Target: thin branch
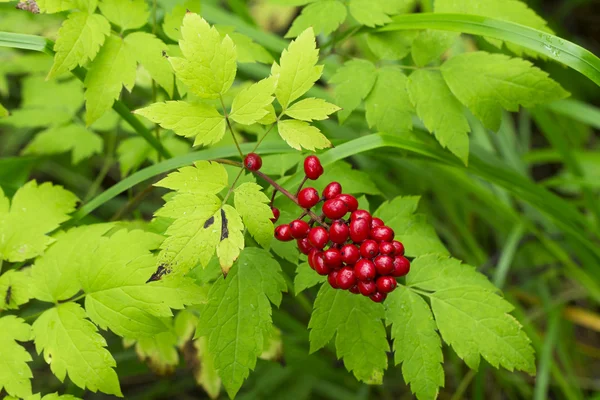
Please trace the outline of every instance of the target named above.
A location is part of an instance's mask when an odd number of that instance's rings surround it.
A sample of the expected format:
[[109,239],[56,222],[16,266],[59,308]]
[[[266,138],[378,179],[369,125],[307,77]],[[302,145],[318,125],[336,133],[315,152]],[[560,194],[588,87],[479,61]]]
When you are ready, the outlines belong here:
[[225,106],[222,95],[219,96],[219,97],[228,128],[231,134],[238,151],[242,160],[244,160],[244,155],[241,149],[237,139],[232,128],[232,126],[229,119],[229,115]]

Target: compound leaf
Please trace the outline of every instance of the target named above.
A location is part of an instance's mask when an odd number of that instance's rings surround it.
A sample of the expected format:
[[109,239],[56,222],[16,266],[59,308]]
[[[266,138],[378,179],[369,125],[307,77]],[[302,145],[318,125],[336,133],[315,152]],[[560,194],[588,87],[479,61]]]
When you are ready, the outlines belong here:
[[294,281],[294,291],[296,296],[303,291],[316,285],[320,283],[326,282],[327,278],[318,274],[310,268],[309,264],[305,262],[306,263],[299,264],[296,270],[296,275]]
[[17,309],[19,306],[28,302],[30,298],[30,289],[31,283],[29,271],[28,269],[23,269],[21,270],[9,270],[0,276],[0,310],[4,310]]
[[273,224],[270,219],[274,216],[269,205],[270,200],[262,190],[261,186],[255,183],[248,182],[240,185],[235,190],[234,204],[236,209],[240,214],[243,219],[244,224],[250,233],[261,246],[268,249],[272,240],[273,234]]
[[287,120],[279,121],[278,128],[280,136],[293,148],[300,150],[303,148],[313,151],[316,149],[321,149],[331,147],[330,141],[321,133],[319,129],[311,125],[307,122],[289,119],[291,120]]
[[371,91],[377,79],[377,70],[374,64],[366,60],[360,59],[346,61],[342,67],[338,68],[336,72],[331,79],[330,83],[335,84],[335,98],[336,102],[342,109],[338,114],[340,122],[343,123],[351,113],[354,110],[360,105],[361,101],[367,97]]
[[297,102],[287,109],[285,113],[292,118],[310,122],[314,120],[324,120],[328,118],[330,114],[340,110],[340,108],[322,99],[316,98],[308,98]]
[[438,59],[446,50],[450,48],[460,34],[455,32],[431,30],[424,30],[418,34],[412,43],[412,58],[417,66],[424,66],[433,61]]
[[406,86],[407,86],[407,77],[403,73],[401,69],[393,66],[386,66],[378,70],[377,75],[377,80],[372,90],[365,101],[366,111],[366,118],[370,128],[376,126],[379,131],[390,133],[402,133],[408,131],[412,128],[412,115],[413,107],[410,101]]
[[227,275],[231,267],[244,247],[244,237],[243,232],[244,226],[241,217],[236,209],[228,205],[224,205],[221,210],[220,218],[216,218],[216,222],[220,225],[220,239],[216,249],[217,254],[223,274]]
[[0,390],[4,389],[8,395],[23,398],[32,394],[32,388],[30,379],[33,377],[31,370],[27,363],[33,360],[31,355],[20,345],[15,342],[20,341],[25,342],[31,340],[32,335],[30,326],[22,319],[12,315],[0,318]]
[[174,84],[174,77],[172,69],[164,54],[168,47],[159,39],[155,36],[151,34],[143,32],[135,32],[125,37],[125,43],[135,59],[149,72],[151,77],[161,86],[162,86],[171,98],[173,94]]

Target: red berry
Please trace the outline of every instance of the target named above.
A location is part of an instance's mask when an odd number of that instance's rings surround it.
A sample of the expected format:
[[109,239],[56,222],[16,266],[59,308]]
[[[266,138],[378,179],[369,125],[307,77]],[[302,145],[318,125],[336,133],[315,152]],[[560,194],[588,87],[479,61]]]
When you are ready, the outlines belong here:
[[394,258],[393,265],[393,270],[391,274],[392,276],[396,277],[400,277],[404,276],[408,274],[410,270],[410,261],[406,258],[402,256],[397,256]]
[[318,194],[317,190],[311,187],[309,187],[301,190],[298,195],[298,202],[301,207],[309,209],[310,208],[317,204],[320,200],[319,194]]
[[330,225],[329,234],[330,240],[334,243],[341,244],[345,243],[348,238],[349,234],[349,230],[348,226],[345,222],[341,221],[335,221]]
[[349,290],[350,292],[354,294],[358,294],[360,293],[359,289],[357,285],[352,286]]
[[404,255],[405,251],[404,245],[401,242],[394,240],[392,243],[394,247],[395,251],[394,255],[399,256],[400,256]]
[[273,218],[269,219],[274,223],[277,222],[280,216],[280,210],[277,208],[274,207],[271,209],[273,214]]
[[244,164],[247,169],[251,171],[259,171],[262,165],[262,160],[260,156],[258,154],[254,153],[250,153],[245,157],[244,162]]
[[345,216],[348,211],[348,207],[342,200],[336,199],[331,199],[326,201],[323,205],[322,210],[326,217],[330,219],[339,219]]
[[374,259],[374,263],[376,268],[379,275],[389,275],[393,271],[394,267],[394,258],[390,256],[386,255],[379,255]]
[[375,302],[377,303],[381,303],[382,302],[386,299],[387,295],[387,294],[379,292],[376,292],[370,296],[370,299]]
[[374,279],[376,275],[376,268],[373,262],[364,258],[357,261],[354,267],[354,271],[356,276],[358,280],[363,281],[368,281]]
[[396,279],[390,276],[380,276],[376,281],[377,288],[379,292],[383,293],[387,293],[391,292],[396,288],[397,284]]
[[344,290],[348,290],[356,284],[356,277],[353,269],[349,267],[345,267],[338,271],[338,274],[336,278],[336,282],[339,288]]
[[366,210],[357,210],[352,212],[350,220],[353,221],[357,219],[364,219],[368,221],[369,227],[371,225],[372,217],[370,213]]
[[324,252],[324,258],[326,265],[327,265],[332,268],[337,269],[341,267],[342,265],[342,258],[339,250],[334,248],[330,248]]
[[357,199],[353,196],[348,194],[341,194],[336,197],[336,198],[341,200],[345,203],[348,208],[350,212],[356,211],[358,207],[358,203]]
[[285,242],[293,240],[293,238],[291,230],[289,225],[281,225],[275,228],[275,238],[280,241],[284,241]]
[[313,247],[309,252],[308,257],[308,262],[310,267],[314,270],[315,268],[315,260],[314,262],[315,255],[319,253],[319,250]]
[[311,244],[316,248],[320,250],[324,248],[329,240],[328,234],[326,229],[322,227],[313,227],[310,231],[308,235],[308,239]]
[[385,225],[383,220],[379,218],[373,218],[371,222],[371,227],[372,229],[376,227],[384,226]]
[[312,180],[316,180],[322,175],[324,171],[319,159],[315,156],[308,156],[304,161],[304,170],[307,177]]
[[340,183],[336,182],[330,182],[324,189],[322,193],[324,198],[327,199],[332,199],[342,193],[342,187]]
[[341,248],[340,253],[342,257],[342,261],[348,265],[353,265],[359,260],[360,256],[359,250],[355,245],[351,244],[346,244],[348,245],[345,245]]
[[298,239],[297,242],[298,247],[300,251],[304,254],[308,255],[311,249],[313,249],[312,245],[310,243],[307,238],[302,238],[304,239]]
[[309,225],[306,221],[300,220],[294,220],[289,224],[291,229],[292,235],[295,239],[301,239],[306,238],[310,230],[310,226]]
[[372,240],[366,240],[361,244],[360,249],[360,253],[363,258],[369,259],[373,259],[379,252],[379,246],[376,241]]
[[369,225],[367,220],[363,219],[357,219],[350,222],[350,227],[349,231],[351,240],[356,243],[360,243],[369,238]]
[[338,273],[338,271],[331,271],[328,275],[328,282],[332,288],[336,289],[340,288],[339,287],[336,280]]
[[381,242],[379,245],[379,251],[381,254],[393,256],[395,255],[395,250],[394,246],[392,242]]
[[327,275],[331,272],[331,268],[327,265],[326,264],[324,258],[324,254],[321,252],[318,253],[313,256],[314,264],[314,269],[318,274],[323,276]]
[[381,227],[376,227],[371,229],[370,236],[373,239],[379,242],[384,242],[382,241],[388,242],[393,240],[395,235],[394,231],[390,228],[386,226],[379,226]]
[[359,281],[357,285],[359,290],[361,294],[365,296],[369,296],[374,293],[376,292],[377,288],[375,282],[371,281]]

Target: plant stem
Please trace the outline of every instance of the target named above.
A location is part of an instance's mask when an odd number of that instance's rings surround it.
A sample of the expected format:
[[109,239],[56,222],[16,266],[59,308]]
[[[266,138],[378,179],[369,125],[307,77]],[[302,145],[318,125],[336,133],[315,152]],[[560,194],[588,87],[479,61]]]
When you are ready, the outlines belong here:
[[253,152],[255,152],[262,142],[274,127],[279,119],[279,117],[278,117],[276,122],[272,124],[262,137],[259,139],[252,151]]
[[228,128],[231,134],[238,151],[242,160],[244,160],[244,155],[241,149],[237,139],[232,128],[232,126],[229,119],[229,115],[225,106],[222,95],[219,97]]
[[96,179],[92,184],[84,198],[83,203],[87,203],[96,193],[102,184],[102,182],[108,173],[111,167],[114,160],[114,149],[116,145],[116,132],[112,131],[109,135],[107,143],[106,156],[102,167]]
[[308,178],[309,177],[305,175],[297,190],[296,194],[296,198],[298,196],[301,190]]

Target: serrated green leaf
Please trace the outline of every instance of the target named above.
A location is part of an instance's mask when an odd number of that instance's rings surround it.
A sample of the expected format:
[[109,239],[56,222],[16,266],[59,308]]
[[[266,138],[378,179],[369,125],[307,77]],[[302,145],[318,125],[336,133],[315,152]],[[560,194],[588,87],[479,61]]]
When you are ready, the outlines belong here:
[[31,327],[24,320],[12,315],[0,317],[0,390],[4,389],[9,395],[23,398],[32,394],[32,389],[30,380],[33,376],[30,367],[26,364],[32,360],[32,357],[23,347],[15,342],[20,341],[25,342],[31,340]]
[[436,332],[437,328],[430,308],[423,298],[404,286],[399,286],[395,291],[389,294],[386,303],[386,322],[392,326],[391,332],[394,342],[395,365],[402,363],[402,372],[405,382],[411,386],[411,390],[419,400],[436,399],[440,388],[444,386],[444,371],[442,367],[443,357],[441,339]]
[[431,30],[424,30],[419,33],[412,43],[412,58],[417,66],[424,66],[437,59],[447,50],[448,50],[460,35],[459,33],[454,32]]
[[30,298],[30,286],[31,284],[29,271],[27,268],[22,270],[9,270],[0,276],[0,310],[4,310],[17,309],[19,306],[28,302]]
[[330,114],[340,110],[339,107],[324,100],[316,98],[308,98],[297,102],[287,109],[285,113],[292,118],[310,122],[314,120],[324,120],[328,118]]
[[21,104],[21,108],[36,109],[48,109],[64,111],[74,115],[82,107],[84,102],[83,87],[82,83],[77,79],[73,79],[66,81],[46,80],[43,76],[37,75],[31,75],[23,80],[22,95],[23,100]]
[[415,6],[415,0],[350,0],[349,5],[349,9],[352,16],[362,25],[373,27],[377,25],[382,25],[392,21],[388,16],[409,11]]
[[251,63],[258,62],[268,64],[272,63],[274,61],[272,56],[264,47],[250,39],[249,37],[239,33],[233,32],[229,34],[229,35],[235,45],[237,56],[237,63]]
[[194,104],[181,101],[170,101],[163,103],[156,103],[144,108],[135,111],[135,113],[141,115],[167,129],[172,129],[176,134],[186,137],[195,137],[194,146],[203,145],[209,145],[218,142],[224,135],[226,128],[226,122],[224,117],[213,107],[205,104],[199,103]]
[[82,12],[71,13],[58,32],[58,36],[53,49],[56,53],[52,67],[48,74],[48,78],[54,77],[71,70],[77,66],[82,66],[89,60],[93,60],[107,37],[110,33],[110,25],[107,19],[99,14],[90,14]]
[[109,36],[98,54],[91,64],[87,73],[84,83],[86,90],[85,94],[86,104],[86,124],[89,125],[98,119],[107,111],[111,108],[115,100],[119,98],[123,86],[130,91],[132,90],[135,82],[136,72],[136,61],[121,38],[114,36]]
[[269,205],[270,200],[262,190],[260,185],[253,183],[243,183],[235,189],[234,205],[236,209],[240,214],[243,219],[244,224],[250,233],[261,246],[268,249],[272,240],[274,231],[273,224],[270,219],[274,216]]
[[321,76],[323,68],[323,66],[317,65],[319,52],[317,48],[314,33],[312,28],[308,28],[297,37],[282,53],[279,66],[273,69],[277,72],[272,74],[277,77],[278,81],[275,93],[278,101],[284,110],[295,100],[308,91]]
[[175,190],[180,193],[201,194],[219,194],[228,184],[228,175],[224,167],[220,163],[205,161],[197,161],[194,165],[181,168],[176,172],[171,173],[165,178],[155,184],[157,186]]
[[327,281],[327,278],[318,274],[310,268],[309,264],[305,262],[298,265],[296,269],[296,275],[294,281],[294,292],[296,296],[300,294],[303,291],[316,285]]
[[481,120],[487,128],[497,132],[500,126],[503,108],[509,111],[517,111],[519,106],[530,107],[564,98],[570,95],[560,85],[548,77],[547,73],[535,67],[529,62],[522,59],[513,58],[500,54],[492,54],[484,52],[474,52],[461,54],[451,59],[442,65],[442,73],[453,94]]
[[294,38],[307,29],[312,27],[317,35],[321,34],[328,35],[337,29],[345,20],[347,16],[346,6],[338,0],[321,0],[308,5],[307,7],[303,8],[302,12],[295,20],[285,36],[287,38]]
[[97,6],[97,0],[37,0],[37,4],[39,7],[41,12],[48,13],[55,13],[68,10],[74,9],[78,9],[89,13],[93,13]]
[[169,62],[163,54],[167,51],[167,46],[159,39],[155,36],[151,34],[143,32],[135,32],[125,37],[125,43],[135,59],[149,72],[151,77],[162,87],[163,87],[169,96],[172,97],[174,86],[174,77],[172,69]]
[[37,134],[32,141],[28,143],[27,147],[23,150],[23,154],[57,154],[72,151],[72,163],[77,164],[81,161],[94,155],[102,152],[103,144],[101,137],[81,125],[75,124],[70,125],[50,128]]
[[231,109],[230,116],[233,120],[241,124],[250,125],[255,123],[262,118],[266,116],[269,112],[266,108],[272,103],[275,97],[273,95],[277,82],[275,78],[271,76],[241,90],[234,98]]
[[9,201],[0,188],[0,258],[12,262],[19,262],[40,255],[53,240],[45,234],[57,228],[61,223],[69,219],[68,214],[74,210],[77,199],[75,195],[59,186],[54,186],[49,183],[44,183],[38,186],[35,181],[30,181],[18,190],[13,198],[9,209]]
[[497,368],[501,366],[511,371],[515,369],[524,371],[534,375],[536,370],[533,350],[527,337],[518,321],[508,313],[513,310],[512,305],[494,293],[475,287],[462,287],[438,291],[430,296],[431,304],[436,320],[438,328],[444,341],[448,343],[471,369],[478,369],[481,354],[488,363]]
[[418,33],[417,31],[393,31],[389,32],[371,33],[367,35],[367,45],[376,57],[381,60],[400,60],[406,57],[411,51],[411,46]]
[[375,65],[366,60],[361,59],[349,60],[340,68],[336,72],[329,82],[335,85],[335,101],[342,109],[338,114],[340,122],[343,123],[351,113],[355,109],[360,105],[361,101],[367,97],[371,91],[377,79],[377,71]]
[[202,337],[193,341],[194,347],[196,350],[196,356],[200,364],[199,368],[195,368],[194,375],[196,381],[207,393],[212,399],[217,399],[221,389],[221,380],[215,367],[214,355],[208,350],[208,341],[206,337]]
[[398,197],[388,202],[383,203],[375,213],[376,216],[384,220],[387,225],[394,229],[396,236],[396,240],[400,241],[404,244],[406,251],[406,255],[410,257],[415,257],[431,253],[436,254],[445,255],[449,253],[438,237],[434,229],[428,222],[426,216],[419,214],[414,214],[418,205],[420,197],[416,196],[409,196],[407,197]]
[[376,127],[381,132],[401,134],[412,129],[412,116],[413,108],[408,95],[407,88],[407,78],[399,67],[387,66],[379,69],[377,73],[377,80],[372,90],[365,101],[366,113],[366,117],[369,127]]
[[96,327],[87,319],[85,312],[81,306],[72,302],[61,304],[42,313],[33,324],[34,341],[38,354],[43,351],[45,359],[54,374],[62,383],[68,373],[71,381],[80,388],[89,390],[93,392],[100,391],[104,393],[122,396],[117,374],[114,369],[116,362],[106,347],[106,341],[97,331]]
[[419,116],[429,131],[434,133],[436,138],[441,145],[447,148],[461,159],[466,166],[468,164],[469,146],[469,139],[468,134],[470,127],[461,103],[456,99],[439,73],[435,71],[418,70],[409,76],[408,89],[411,100],[416,109]]
[[20,109],[12,110],[10,115],[0,120],[0,124],[5,124],[20,128],[27,128],[44,127],[64,124],[72,120],[73,116],[72,114],[63,110],[49,109],[41,109]]
[[[170,12],[165,15],[162,27],[165,34],[175,42],[179,42],[181,38],[181,27],[185,16],[188,10],[194,13],[200,13],[201,9],[199,0],[187,0],[182,4],[178,4],[174,6]],[[173,1],[168,0],[168,5],[173,5]]]
[[208,350],[214,357],[214,365],[228,393],[232,398],[237,393],[244,380],[255,366],[257,357],[263,352],[266,338],[272,334],[271,308],[269,300],[275,305],[279,305],[286,287],[279,264],[265,250],[249,247],[243,251],[226,278],[217,280],[210,290],[208,304],[202,309],[196,337],[208,337]]
[[145,0],[101,0],[99,6],[102,13],[109,21],[118,26],[123,30],[134,29],[141,28],[148,20],[150,13]]
[[310,333],[310,353],[314,352],[323,347],[336,335],[335,345],[337,357],[343,359],[345,367],[354,374],[357,379],[371,384],[382,384],[384,371],[387,367],[387,353],[389,349],[385,328],[382,321],[384,317],[384,309],[382,305],[373,302],[368,298],[345,291],[333,289],[325,283],[321,287],[314,304],[314,309],[309,323]]
[[316,149],[321,149],[331,147],[330,141],[321,133],[319,129],[311,125],[307,122],[289,119],[291,120],[278,121],[278,130],[281,137],[293,148],[301,151],[302,148],[313,151]]
[[231,267],[244,247],[244,225],[240,216],[236,209],[228,205],[224,205],[221,211],[221,215],[216,222],[220,224],[221,230],[220,229],[221,237],[217,249],[217,257],[219,257],[219,262],[224,275],[228,274]]
[[175,370],[179,363],[179,357],[176,346],[178,339],[171,326],[168,331],[162,332],[150,337],[139,338],[135,343],[135,351],[141,361],[145,361],[153,372],[159,375],[165,375],[172,374]]
[[210,27],[208,23],[197,14],[187,13],[184,18],[181,30],[183,39],[178,43],[185,58],[171,57],[169,59],[177,77],[186,85],[191,92],[202,98],[217,98],[227,92],[231,86],[235,77],[237,68],[235,47],[232,40],[227,36],[222,39],[219,33],[214,27]]

